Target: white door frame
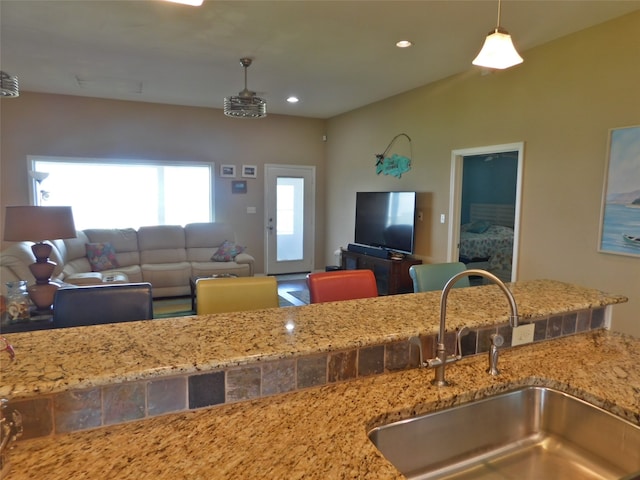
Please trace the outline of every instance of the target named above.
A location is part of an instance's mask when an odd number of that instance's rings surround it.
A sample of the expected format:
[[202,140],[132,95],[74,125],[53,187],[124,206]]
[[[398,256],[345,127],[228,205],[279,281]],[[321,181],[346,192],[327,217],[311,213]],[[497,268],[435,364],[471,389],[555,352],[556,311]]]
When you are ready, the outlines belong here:
[[473,148],[453,150],[451,158],[450,197],[449,212],[448,247],[447,262],[459,262],[459,246],[461,213],[463,158],[469,156],[517,151],[518,157],[515,208],[513,254],[511,277],[511,281],[517,280],[520,225],[522,183],[524,151],[524,142],[487,146]]
[[[313,271],[315,258],[315,208],[316,186],[316,166],[303,165],[265,164],[264,169],[265,186],[264,191],[264,226],[265,230],[264,255],[264,271],[268,274],[277,274]],[[269,219],[272,215],[270,202],[274,200],[275,193],[269,190],[269,180],[272,172],[276,169],[286,171],[286,176],[296,177],[296,171],[300,177],[303,172],[311,176],[310,185],[305,185],[304,200],[304,238],[303,255],[304,259],[300,261],[282,262],[282,269],[274,263],[270,265],[269,261],[271,257],[269,253],[270,246],[274,242],[270,242],[270,230]],[[289,266],[293,268],[283,268]]]

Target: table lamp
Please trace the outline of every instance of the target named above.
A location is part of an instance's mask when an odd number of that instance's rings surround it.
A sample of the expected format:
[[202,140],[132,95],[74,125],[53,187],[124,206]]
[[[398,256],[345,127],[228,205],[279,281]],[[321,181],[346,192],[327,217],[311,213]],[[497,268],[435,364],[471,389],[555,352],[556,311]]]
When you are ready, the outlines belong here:
[[43,242],[47,240],[72,238],[77,237],[71,207],[47,206],[7,206],[5,213],[4,240],[9,241],[35,241],[31,248],[37,261],[28,267],[35,278],[36,283],[27,288],[30,298],[39,310],[50,310],[58,285],[49,281],[57,263],[48,260],[52,250],[52,245]]

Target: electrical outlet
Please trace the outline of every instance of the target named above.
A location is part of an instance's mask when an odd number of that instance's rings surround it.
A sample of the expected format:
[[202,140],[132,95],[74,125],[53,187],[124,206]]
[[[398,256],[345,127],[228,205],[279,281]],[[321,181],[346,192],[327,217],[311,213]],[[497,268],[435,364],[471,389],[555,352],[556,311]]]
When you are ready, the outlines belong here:
[[516,346],[534,342],[534,333],[535,325],[532,323],[529,324],[523,325],[513,328],[512,337],[512,346]]
[[440,223],[443,224],[445,223],[446,219],[446,218],[445,214],[441,214],[440,217]]

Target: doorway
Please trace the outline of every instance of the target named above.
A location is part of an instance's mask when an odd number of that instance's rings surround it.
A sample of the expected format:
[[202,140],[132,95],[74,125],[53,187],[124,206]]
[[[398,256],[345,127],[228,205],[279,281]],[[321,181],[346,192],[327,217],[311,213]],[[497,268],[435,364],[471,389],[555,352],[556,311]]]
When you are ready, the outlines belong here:
[[266,230],[265,253],[265,273],[270,274],[283,274],[313,271],[315,228],[315,167],[266,164],[265,169],[265,226]]
[[[517,280],[519,241],[524,142],[456,150],[452,151],[451,176],[451,193],[449,209],[448,261],[453,262],[462,261],[467,264],[467,268],[481,268],[491,271],[504,281],[513,281]],[[495,166],[500,161],[513,160],[515,172],[507,175],[502,174],[494,175],[493,184],[489,187],[492,191],[512,189],[515,193],[507,200],[484,201],[478,202],[466,199],[463,203],[463,192],[470,191],[470,177],[465,174],[465,164],[469,167],[472,157],[490,167],[492,162]],[[482,251],[475,251],[472,243],[475,239],[467,240],[485,227],[491,228],[483,239],[478,238],[477,244],[483,246]],[[466,243],[461,246],[461,235]]]

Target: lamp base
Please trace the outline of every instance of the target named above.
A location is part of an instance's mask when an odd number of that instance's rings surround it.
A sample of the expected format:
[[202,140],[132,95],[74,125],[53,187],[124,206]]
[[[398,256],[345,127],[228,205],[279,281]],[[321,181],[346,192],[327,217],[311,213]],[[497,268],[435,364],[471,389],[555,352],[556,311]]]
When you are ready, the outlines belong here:
[[49,311],[53,304],[55,294],[59,287],[57,284],[51,283],[45,284],[35,284],[27,287],[27,291],[31,300],[40,312]]
[[32,301],[40,311],[50,310],[54,299],[55,293],[60,286],[49,281],[56,265],[57,264],[49,260],[49,256],[52,250],[51,245],[41,242],[32,245],[32,250],[37,261],[28,267],[36,280],[36,284],[29,286],[27,290]]

